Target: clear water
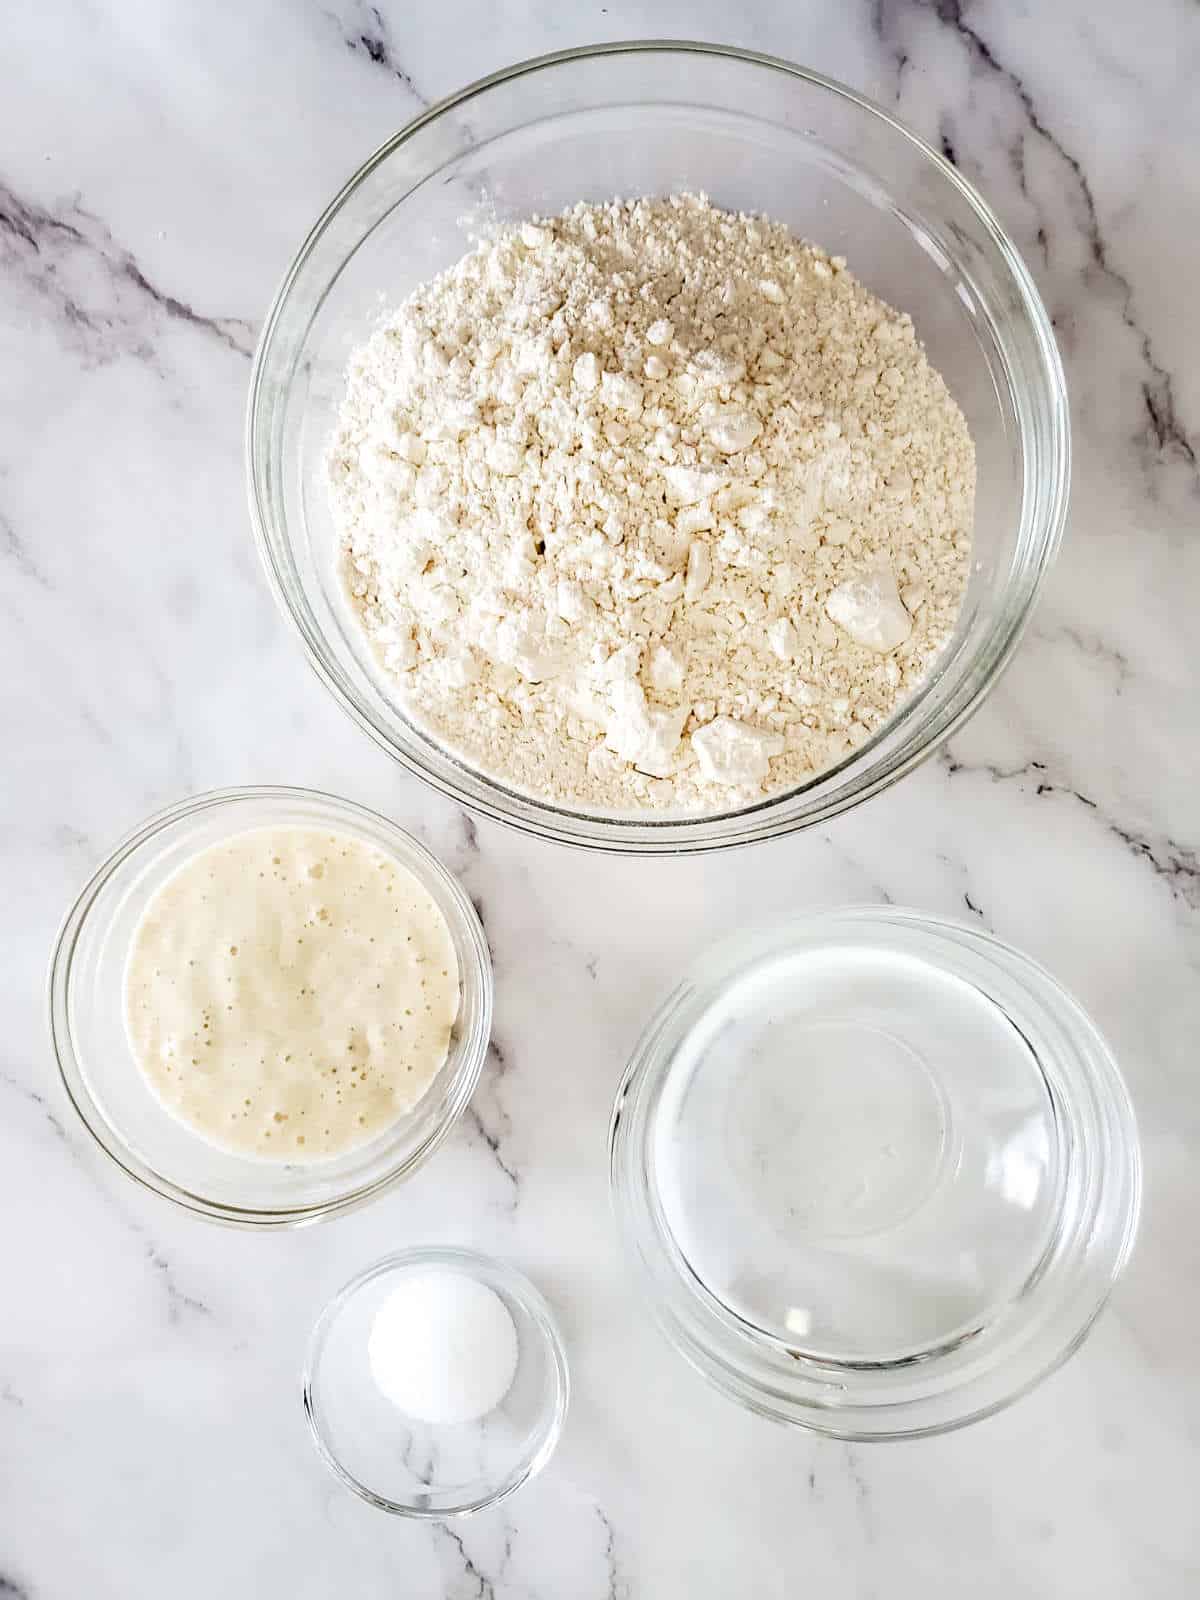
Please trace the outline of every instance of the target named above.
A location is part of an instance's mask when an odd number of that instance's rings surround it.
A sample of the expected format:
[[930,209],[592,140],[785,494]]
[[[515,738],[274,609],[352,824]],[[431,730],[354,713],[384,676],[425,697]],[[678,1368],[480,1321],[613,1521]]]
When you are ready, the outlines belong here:
[[679,1044],[656,1115],[651,1152],[660,1204],[679,1250],[704,1287],[736,1315],[793,1349],[836,1360],[898,1360],[942,1347],[999,1317],[1034,1275],[1053,1234],[1059,1139],[1045,1078],[1030,1045],[999,1006],[975,987],[914,955],[869,945],[830,946],[772,953],[724,988]]

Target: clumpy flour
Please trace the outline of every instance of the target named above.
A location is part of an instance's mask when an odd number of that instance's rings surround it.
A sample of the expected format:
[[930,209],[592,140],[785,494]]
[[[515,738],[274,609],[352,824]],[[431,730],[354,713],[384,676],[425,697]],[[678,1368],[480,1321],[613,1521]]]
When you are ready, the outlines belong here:
[[328,467],[346,582],[356,611],[409,716],[455,752],[518,790],[576,808],[722,810],[804,782],[840,760],[880,727],[920,681],[952,632],[968,574],[975,474],[974,451],[964,418],[921,350],[911,322],[869,293],[838,259],[796,239],[781,223],[718,211],[701,196],[577,206],[561,216],[497,228],[451,269],[413,293],[353,357]]

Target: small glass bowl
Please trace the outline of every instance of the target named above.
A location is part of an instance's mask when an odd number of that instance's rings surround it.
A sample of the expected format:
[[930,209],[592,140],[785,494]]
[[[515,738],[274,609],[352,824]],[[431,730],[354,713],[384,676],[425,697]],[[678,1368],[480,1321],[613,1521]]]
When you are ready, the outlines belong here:
[[834,1436],[863,1440],[939,1433],[985,1416],[1025,1392],[1075,1350],[1103,1306],[1132,1245],[1140,1205],[1139,1151],[1131,1105],[1113,1058],[1088,1017],[1041,966],[978,929],[887,906],[821,912],[723,944],[703,957],[661,1008],[636,1049],[617,1098],[611,1134],[611,1185],[618,1221],[669,1339],[710,1381],[755,1412]]
[[[302,789],[259,787],[209,792],[154,815],[119,844],[87,885],[65,919],[53,953],[49,982],[50,1032],[64,1086],[85,1126],[118,1167],[148,1188],[200,1214],[228,1223],[259,1226],[298,1225],[349,1209],[411,1173],[434,1151],[471,1097],[483,1065],[490,1032],[493,983],[488,947],[477,914],[463,889],[427,849],[392,822],[348,800]],[[124,974],[130,945],[149,900],[170,875],[192,856],[236,832],[277,825],[328,827],[359,837],[393,856],[423,884],[447,921],[460,967],[460,1005],[446,1061],[417,1105],[368,1144],[339,1157],[294,1164],[268,1162],[223,1151],[193,1133],[161,1105],[144,1076],[128,1043],[124,1015]]]
[[[325,1308],[312,1334],[303,1379],[303,1407],[319,1454],[341,1481],[377,1508],[405,1517],[432,1518],[467,1515],[498,1503],[538,1473],[553,1453],[565,1419],[569,1390],[568,1369],[561,1337],[547,1303],[527,1279],[506,1263],[469,1250],[433,1247],[408,1250],[384,1259],[350,1281]],[[517,1335],[518,1357],[513,1383],[496,1409],[476,1421],[449,1426],[407,1419],[378,1389],[368,1363],[368,1339],[376,1311],[404,1275],[433,1269],[463,1274],[495,1291],[511,1315]]]
[[[696,852],[760,840],[826,821],[909,773],[975,711],[1014,652],[1060,539],[1069,487],[1069,425],[1064,378],[1050,322],[1025,264],[986,203],[954,167],[885,111],[842,85],[780,60],[713,44],[642,41],[602,45],[526,61],[479,82],[426,111],[370,157],[327,208],[295,257],[266,319],[250,383],[246,441],[250,513],[268,579],[320,679],[362,728],[399,762],[462,805],[539,836],[594,849],[632,853]],[[465,763],[410,720],[352,613],[335,569],[338,540],[328,506],[324,464],[351,357],[391,307],[470,248],[466,218],[509,220],[594,200],[704,190],[718,207],[766,213],[846,260],[868,288],[911,316],[926,350],[967,418],[977,449],[977,490],[972,571],[956,629],[927,681],[880,730],[842,763],[794,790],[721,814],[588,814],[529,797]]]

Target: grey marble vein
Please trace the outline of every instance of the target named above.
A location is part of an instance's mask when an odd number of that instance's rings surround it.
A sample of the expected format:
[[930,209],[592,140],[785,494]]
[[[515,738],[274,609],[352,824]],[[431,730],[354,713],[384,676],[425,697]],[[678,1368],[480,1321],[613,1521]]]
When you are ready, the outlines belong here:
[[391,30],[387,19],[379,7],[365,4],[359,1],[349,18],[334,16],[347,48],[388,73],[404,87],[420,107],[427,107],[430,102],[417,88],[410,74],[398,60],[391,37]]
[[870,1544],[876,1540],[878,1532],[875,1518],[873,1500],[864,1464],[860,1458],[859,1447],[852,1445],[844,1445],[844,1460],[847,1474],[853,1491],[855,1511],[864,1539]]
[[212,1317],[212,1311],[206,1304],[197,1298],[182,1291],[178,1285],[174,1271],[169,1261],[152,1242],[147,1241],[145,1247],[146,1258],[152,1267],[159,1275],[167,1295],[168,1303],[168,1321],[176,1325],[185,1313],[191,1313],[204,1317]]
[[44,1094],[23,1082],[13,1073],[6,1069],[0,1071],[0,1084],[22,1098],[36,1108],[57,1139],[63,1143],[74,1155],[74,1150],[63,1123],[58,1115],[51,1110]]
[[97,360],[111,360],[119,351],[149,360],[154,352],[142,329],[140,312],[147,302],[168,318],[191,326],[244,358],[253,353],[253,327],[245,319],[204,315],[151,281],[132,253],[114,239],[106,223],[74,201],[55,213],[20,195],[12,185],[0,180],[0,274],[18,275],[40,302],[47,305],[77,344]]
[[447,1600],[494,1600],[496,1592],[493,1580],[480,1570],[466,1548],[463,1535],[449,1521],[435,1525],[435,1539],[440,1547],[452,1552],[454,1569],[450,1583],[443,1592]]
[[604,1535],[603,1557],[607,1573],[606,1600],[632,1600],[633,1589],[619,1562],[617,1532],[612,1521],[601,1505],[597,1504],[594,1509]]
[[[969,17],[977,8],[963,5],[962,0],[879,0],[874,19],[881,38],[890,39],[913,6],[930,11],[961,40],[976,68],[1004,85],[1019,105],[1027,128],[1056,154],[1071,176],[1079,203],[1079,214],[1092,265],[1117,298],[1122,322],[1136,338],[1144,371],[1140,387],[1145,419],[1144,436],[1158,459],[1179,459],[1197,472],[1197,451],[1191,433],[1178,412],[1174,379],[1137,316],[1135,291],[1129,279],[1114,263],[1102,226],[1092,185],[1081,162],[1053,130],[1043,109],[1037,105],[1023,78],[1006,64]],[[1018,135],[1009,147],[1014,173],[1021,192],[1028,198],[1023,135]],[[1044,223],[1038,229],[1038,242],[1049,261],[1050,247]]]
[[475,821],[467,811],[459,811],[459,824],[465,849],[469,855],[477,854],[479,847],[478,831]]
[[1007,783],[1015,780],[1036,798],[1047,796],[1064,796],[1098,815],[1103,827],[1137,859],[1146,864],[1174,897],[1192,909],[1200,909],[1200,853],[1168,836],[1153,839],[1107,815],[1098,801],[1080,789],[1048,777],[1046,763],[1031,760],[1018,767],[1006,768],[990,763],[966,763],[957,759],[946,749],[941,752],[941,762],[948,776],[968,775],[983,776],[993,783]]
[[[169,1260],[148,1236],[143,1225],[126,1214],[122,1208],[112,1205],[113,1214],[119,1217],[122,1226],[138,1238],[142,1245],[144,1258],[157,1275],[166,1295],[168,1323],[176,1324],[184,1313],[188,1312],[207,1317],[212,1315],[210,1308],[197,1298],[181,1290]],[[76,1147],[61,1119],[50,1107],[46,1097],[42,1092],[23,1083],[9,1070],[0,1070],[0,1085],[16,1094],[35,1107],[56,1138],[66,1149],[71,1160],[93,1177],[93,1169],[80,1161]]]
[[488,925],[488,915],[482,894],[475,893],[471,896],[472,904],[480,923],[491,958],[495,961],[496,951],[493,945]]
[[856,895],[859,900],[871,900],[879,904],[887,905],[893,903],[893,896],[886,886],[866,863],[861,860],[839,837],[832,835],[822,835],[821,842],[839,862],[850,868],[858,882]]
[[937,860],[947,867],[958,882],[964,886],[961,891],[960,902],[971,917],[977,919],[984,927],[990,927],[990,922],[984,907],[971,891],[968,869],[964,862],[943,851],[938,851]]
[[0,512],[0,559],[9,570],[45,589],[52,587],[49,580],[35,559],[27,543],[20,536],[11,520]]
[[1155,843],[1108,820],[1107,825],[1110,832],[1121,841],[1138,860],[1147,864],[1155,875],[1165,883],[1173,897],[1177,897],[1193,910],[1200,909],[1200,858],[1195,850],[1184,846],[1169,838]]
[[519,1199],[520,1185],[519,1172],[506,1160],[502,1150],[503,1133],[489,1126],[479,1108],[473,1103],[465,1112],[465,1121],[488,1151],[500,1171],[511,1186],[510,1204],[515,1209]]
[[1096,629],[1064,623],[1052,629],[1035,626],[1035,636],[1051,642],[1062,640],[1070,644],[1083,656],[1103,665],[1112,672],[1115,682],[1115,692],[1119,694],[1129,683],[1135,672],[1126,653],[1105,640]]

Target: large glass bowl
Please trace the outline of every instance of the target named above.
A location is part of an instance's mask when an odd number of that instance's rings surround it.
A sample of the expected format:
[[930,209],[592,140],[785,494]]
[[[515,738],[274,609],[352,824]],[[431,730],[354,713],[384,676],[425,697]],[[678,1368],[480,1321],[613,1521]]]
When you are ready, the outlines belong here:
[[866,1440],[940,1433],[986,1416],[1025,1393],[1075,1351],[1104,1305],[1134,1243],[1140,1200],[1140,1155],[1133,1111],[1116,1061],[1086,1013],[1044,968],[981,929],[889,906],[810,912],[776,927],[736,935],[694,962],[643,1033],[618,1093],[609,1143],[614,1209],[642,1289],[671,1343],[716,1387],[754,1412],[833,1436]]
[[[637,41],[542,57],[485,79],[427,111],[370,157],[323,214],[289,270],[265,324],[251,382],[247,436],[250,505],[260,549],[274,591],[320,677],[361,726],[403,765],[479,813],[551,839],[620,852],[695,852],[767,838],[825,820],[888,786],[916,766],[977,708],[1014,650],[1060,537],[1069,489],[1069,430],[1064,378],[1049,322],[1025,265],[984,201],[950,164],[884,111],[841,85],[783,61],[707,44]],[[335,568],[336,539],[326,498],[324,460],[351,352],[370,334],[383,312],[470,248],[466,220],[557,212],[577,201],[702,189],[721,207],[765,212],[838,255],[870,289],[913,317],[919,336],[967,418],[977,449],[978,483],[973,566],[958,625],[933,674],[889,723],[841,764],[798,788],[734,811],[705,815],[588,814],[530,798],[471,768],[410,722],[347,606]]]

